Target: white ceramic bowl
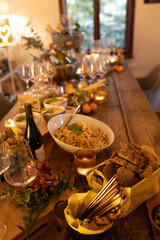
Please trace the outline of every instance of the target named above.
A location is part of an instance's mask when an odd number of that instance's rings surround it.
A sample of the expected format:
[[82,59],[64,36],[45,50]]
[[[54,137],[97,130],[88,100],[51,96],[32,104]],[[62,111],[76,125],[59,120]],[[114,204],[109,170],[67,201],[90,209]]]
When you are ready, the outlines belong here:
[[[96,126],[109,136],[109,144],[102,148],[101,148],[92,149],[96,152],[94,153],[98,153],[102,151],[108,147],[113,143],[114,139],[114,134],[110,127],[104,123],[98,120],[84,115],[78,114],[76,114],[72,119],[69,124],[71,124],[75,122],[84,122],[88,125]],[[80,148],[69,145],[64,143],[55,137],[54,134],[57,129],[62,126],[69,117],[72,114],[66,113],[64,114],[55,116],[55,117],[51,119],[48,123],[48,129],[55,142],[64,150],[72,154],[73,154]]]
[[[25,116],[26,115],[25,111],[24,113],[19,113],[15,115],[13,119],[15,124],[17,128],[24,130],[25,130],[26,126],[26,120],[20,121],[22,122],[18,122],[15,120],[19,117],[17,116]],[[33,116],[36,117],[34,120],[37,126],[39,124],[41,120],[41,116],[40,113],[36,112],[33,112]]]
[[53,110],[53,113],[47,112],[43,114],[43,116],[44,120],[48,122],[49,120],[57,115],[61,114],[65,112],[65,107],[61,106],[57,106],[57,107],[52,108],[54,109],[50,109],[48,110]]
[[[43,101],[44,108],[47,109],[54,109],[52,108],[57,106],[57,105],[61,106],[66,107],[68,103],[67,98],[61,97],[56,97],[56,101],[51,104],[47,104],[47,101],[51,99],[52,98],[49,98]],[[61,102],[62,100],[62,104]]]

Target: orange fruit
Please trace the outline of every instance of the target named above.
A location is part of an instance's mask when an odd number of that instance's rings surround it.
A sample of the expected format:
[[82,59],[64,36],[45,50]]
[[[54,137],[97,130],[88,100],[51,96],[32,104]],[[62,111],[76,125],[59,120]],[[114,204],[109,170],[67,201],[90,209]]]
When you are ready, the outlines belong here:
[[124,70],[124,66],[123,65],[119,65],[121,66],[118,66],[116,71],[120,73],[121,72]]
[[87,113],[86,114],[91,112],[91,106],[89,104],[85,103],[82,107],[82,108],[83,113]]
[[92,111],[96,111],[98,107],[96,103],[92,102],[90,105]]
[[113,66],[113,68],[116,72],[120,73],[124,70],[124,66],[122,65],[117,65]]

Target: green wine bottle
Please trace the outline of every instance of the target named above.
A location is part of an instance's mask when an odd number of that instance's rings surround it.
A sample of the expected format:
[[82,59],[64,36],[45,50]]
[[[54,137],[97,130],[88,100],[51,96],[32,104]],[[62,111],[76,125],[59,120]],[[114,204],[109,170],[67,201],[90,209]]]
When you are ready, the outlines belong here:
[[70,58],[65,54],[59,50],[55,49],[53,51],[55,54],[55,56],[59,61],[61,63],[64,65],[71,64],[72,62],[71,58]]

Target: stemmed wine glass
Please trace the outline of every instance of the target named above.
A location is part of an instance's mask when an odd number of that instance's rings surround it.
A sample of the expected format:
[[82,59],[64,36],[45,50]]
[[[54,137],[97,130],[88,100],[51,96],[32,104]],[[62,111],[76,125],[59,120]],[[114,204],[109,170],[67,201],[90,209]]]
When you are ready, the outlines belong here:
[[[5,148],[6,153],[6,157],[11,163],[9,167],[5,170],[4,175],[5,179],[7,183],[14,187],[21,187],[23,188],[32,183],[35,179],[37,175],[37,171],[35,161],[28,143],[25,139],[21,140],[17,140],[16,144],[10,148]],[[16,206],[15,210],[18,215],[23,216],[27,210],[28,209],[21,206]]]
[[28,143],[24,138],[23,140],[17,141],[17,143],[11,148],[6,149],[6,157],[11,163],[9,167],[5,170],[4,175],[5,179],[10,185],[18,187],[24,187],[31,183],[35,179],[37,175],[37,171],[35,161],[32,154],[31,150]]
[[56,73],[56,71],[53,65],[48,61],[43,61],[42,64],[44,68],[44,72],[45,72],[49,79],[51,84],[53,84],[53,78]]
[[29,88],[29,81],[32,79],[33,75],[32,77],[31,64],[29,63],[25,63],[27,64],[23,64],[20,68],[20,75],[21,79],[25,81],[26,83],[26,87],[28,91]]
[[[3,147],[0,152],[0,176],[8,169],[10,165],[10,161],[9,160],[5,158],[4,151]],[[0,220],[0,238],[1,236],[0,240],[1,238],[2,240],[5,235],[7,230],[7,226],[2,222]],[[4,191],[0,189],[0,201],[2,201],[3,202],[7,196],[7,195],[6,191]],[[0,180],[0,186],[1,184],[1,178]]]

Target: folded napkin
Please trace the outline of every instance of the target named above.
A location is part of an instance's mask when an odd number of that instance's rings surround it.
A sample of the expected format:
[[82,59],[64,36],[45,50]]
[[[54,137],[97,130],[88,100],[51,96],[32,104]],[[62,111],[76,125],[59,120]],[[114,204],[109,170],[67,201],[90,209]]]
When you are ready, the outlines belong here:
[[[64,211],[66,220],[69,225],[73,228],[80,233],[89,235],[92,234],[97,234],[102,233],[114,225],[113,221],[112,223],[101,228],[102,229],[94,230],[89,229],[85,226],[81,225],[81,221],[78,218],[79,215],[83,210],[97,194],[106,184],[107,180],[102,173],[103,172],[98,171],[97,168],[100,164],[88,171],[86,177],[87,177],[88,185],[93,189],[85,193],[77,193],[72,195],[68,200],[68,205]],[[140,181],[136,184],[130,188],[123,188],[124,193],[128,195],[128,198],[123,205],[124,210],[121,216],[121,217],[125,217],[126,216],[133,211],[144,202],[155,195],[159,192],[159,182],[158,182],[160,175],[160,168],[153,172],[149,178],[146,178]],[[100,176],[103,180],[103,185],[101,185],[92,179],[92,177],[95,173]],[[141,147],[155,156],[155,161],[157,161],[157,157],[154,151],[151,147],[144,145]],[[102,163],[106,163],[109,159],[105,161]]]

